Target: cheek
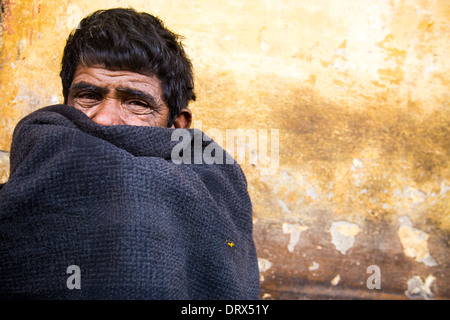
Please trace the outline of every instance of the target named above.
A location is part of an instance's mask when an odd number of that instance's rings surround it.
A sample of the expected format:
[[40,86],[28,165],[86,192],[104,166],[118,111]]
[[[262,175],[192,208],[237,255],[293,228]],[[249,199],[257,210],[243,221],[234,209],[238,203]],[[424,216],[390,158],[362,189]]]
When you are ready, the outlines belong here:
[[68,105],[82,112],[89,117],[91,117],[92,114],[95,113],[95,107],[88,108],[84,107],[77,103],[73,101],[72,102],[68,102]]
[[146,126],[165,127],[167,126],[167,115],[164,116],[160,114],[155,113],[153,114],[144,116],[144,115],[139,116],[137,115],[130,115],[125,118],[127,119],[124,119],[124,123],[130,125]]
[[148,125],[162,127],[167,127],[168,119],[169,115],[169,111],[167,107],[163,108],[165,109],[158,111],[160,112],[153,112],[149,118],[147,119],[150,124]]
[[87,114],[87,110],[90,110],[82,107],[73,97],[69,96],[67,101],[67,105],[75,108],[81,111],[86,114]]

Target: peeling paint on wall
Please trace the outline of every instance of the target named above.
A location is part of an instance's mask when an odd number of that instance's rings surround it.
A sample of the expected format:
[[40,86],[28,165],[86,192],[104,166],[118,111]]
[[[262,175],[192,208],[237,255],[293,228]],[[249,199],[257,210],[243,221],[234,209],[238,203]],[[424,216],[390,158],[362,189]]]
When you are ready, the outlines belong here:
[[405,292],[406,296],[411,299],[415,299],[434,300],[434,295],[430,288],[432,284],[436,279],[433,275],[429,275],[424,282],[420,276],[415,276],[409,279],[407,283],[408,288]]
[[264,273],[272,267],[272,263],[268,260],[263,258],[258,258],[258,266],[260,274],[260,282],[262,282],[265,280],[265,276]]
[[314,271],[319,269],[319,264],[315,261],[313,261],[312,266],[311,264],[308,268],[309,271]]
[[400,226],[398,230],[398,235],[402,244],[404,253],[406,256],[414,259],[418,262],[423,263],[428,266],[435,266],[438,264],[436,262],[430,254],[428,247],[428,243],[429,235],[422,231],[414,228],[411,221],[408,216],[403,216],[399,218]]
[[282,225],[282,229],[284,234],[289,234],[290,236],[289,243],[287,247],[289,252],[293,252],[295,246],[298,242],[299,241],[301,232],[302,232],[308,229],[308,227],[306,226],[295,224],[283,223]]
[[261,272],[265,272],[269,269],[271,268],[272,264],[269,260],[262,258],[258,258],[258,263],[259,271]]
[[337,275],[332,279],[330,283],[333,285],[331,286],[337,286],[339,283],[341,279],[341,278],[339,274]]
[[355,240],[356,235],[361,231],[358,225],[349,222],[343,221],[333,222],[333,223],[329,231],[332,237],[332,242],[338,251],[345,255],[348,250],[353,247]]

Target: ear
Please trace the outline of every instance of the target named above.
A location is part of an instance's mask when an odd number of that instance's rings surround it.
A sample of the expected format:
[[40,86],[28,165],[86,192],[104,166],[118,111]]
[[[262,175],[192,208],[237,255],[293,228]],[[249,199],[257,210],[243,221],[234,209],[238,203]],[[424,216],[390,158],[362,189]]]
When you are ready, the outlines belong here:
[[185,109],[182,109],[179,115],[175,118],[174,123],[172,126],[172,128],[182,128],[187,129],[190,127],[192,120],[192,112],[187,108],[183,108]]

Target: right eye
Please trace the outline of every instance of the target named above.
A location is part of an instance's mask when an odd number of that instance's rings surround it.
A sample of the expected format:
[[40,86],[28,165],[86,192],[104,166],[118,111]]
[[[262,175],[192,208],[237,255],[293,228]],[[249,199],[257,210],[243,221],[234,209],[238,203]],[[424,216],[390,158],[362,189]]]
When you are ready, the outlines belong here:
[[79,106],[83,108],[90,108],[96,106],[102,100],[102,96],[100,94],[90,91],[79,91],[81,92],[75,94],[73,99],[76,106]]
[[91,100],[95,101],[100,100],[100,98],[98,94],[91,92],[79,92],[81,93],[77,94],[75,98],[85,100]]

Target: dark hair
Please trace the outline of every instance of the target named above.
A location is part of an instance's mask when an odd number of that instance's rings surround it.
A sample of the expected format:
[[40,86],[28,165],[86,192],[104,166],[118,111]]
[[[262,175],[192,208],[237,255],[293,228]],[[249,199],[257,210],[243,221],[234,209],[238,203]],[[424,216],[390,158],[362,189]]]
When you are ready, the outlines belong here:
[[99,10],[94,12],[82,19],[78,27],[68,36],[62,59],[60,76],[62,80],[64,103],[67,103],[69,90],[76,69],[79,64],[84,64],[88,66],[103,65],[107,68],[115,68],[150,75],[154,75],[160,80],[163,93],[163,99],[169,107],[168,127],[172,125],[176,116],[180,114],[182,109],[187,107],[190,101],[195,101],[194,85],[192,65],[184,50],[180,40],[180,36],[165,28],[161,20],[145,12],[138,12],[133,9],[116,8],[107,10]]

